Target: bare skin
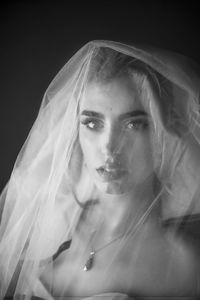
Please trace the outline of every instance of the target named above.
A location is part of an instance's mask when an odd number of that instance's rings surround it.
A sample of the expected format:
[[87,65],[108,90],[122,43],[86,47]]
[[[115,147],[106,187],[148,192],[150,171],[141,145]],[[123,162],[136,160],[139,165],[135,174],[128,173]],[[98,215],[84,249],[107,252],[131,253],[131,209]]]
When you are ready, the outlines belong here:
[[[86,272],[82,270],[91,250],[90,240],[88,237],[88,229],[86,225],[84,229],[82,224],[81,234],[77,232],[73,239],[70,249],[60,254],[53,264],[53,288],[52,292],[53,296],[70,296],[85,297],[108,292],[119,292],[135,296],[180,296],[178,295],[190,296],[195,295],[196,284],[195,263],[194,258],[191,251],[183,242],[175,240],[172,236],[168,235],[158,224],[154,224],[149,220],[143,226],[141,230],[124,244],[125,247],[121,247],[121,241],[120,239],[115,242],[96,254],[93,268]],[[46,266],[41,275],[41,279],[48,291],[52,276],[52,269]],[[99,239],[103,240],[106,232],[102,232],[95,240],[96,244],[100,244]]]

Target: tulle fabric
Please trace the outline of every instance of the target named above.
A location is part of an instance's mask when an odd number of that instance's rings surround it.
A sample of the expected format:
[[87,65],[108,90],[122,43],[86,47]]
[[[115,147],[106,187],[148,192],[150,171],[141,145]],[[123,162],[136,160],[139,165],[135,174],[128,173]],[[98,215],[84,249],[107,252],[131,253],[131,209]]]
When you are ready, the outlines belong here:
[[[197,65],[184,57],[158,49],[142,47],[134,47],[111,41],[92,41],[80,49],[61,70],[49,86],[44,96],[38,116],[18,156],[9,181],[1,195],[0,204],[1,217],[0,236],[0,299],[4,297],[9,290],[18,300],[20,295],[28,299],[35,295],[45,299],[55,299],[40,281],[39,276],[41,265],[44,260],[50,259],[64,241],[71,239],[84,205],[88,199],[92,199],[94,190],[92,182],[83,165],[83,158],[77,149],[78,127],[78,115],[79,105],[91,67],[92,60],[99,48],[107,47],[125,54],[145,63],[172,83],[173,108],[174,114],[186,121],[181,127],[178,121],[173,127],[177,129],[177,133],[170,132],[170,123],[167,130],[160,130],[162,143],[157,150],[160,161],[159,175],[163,186],[161,190],[162,198],[162,213],[160,217],[164,220],[189,215],[195,215],[200,213],[199,189],[200,175],[200,126],[199,103],[199,70]],[[142,223],[159,199],[155,199],[138,224],[142,227]],[[64,216],[57,207],[63,207]],[[168,152],[173,153],[173,157],[168,158]],[[167,96],[164,101],[168,101]]]

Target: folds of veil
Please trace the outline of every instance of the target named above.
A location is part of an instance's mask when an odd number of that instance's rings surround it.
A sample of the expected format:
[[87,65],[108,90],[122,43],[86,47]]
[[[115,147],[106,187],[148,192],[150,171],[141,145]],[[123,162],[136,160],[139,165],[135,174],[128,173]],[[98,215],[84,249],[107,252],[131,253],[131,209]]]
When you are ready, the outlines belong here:
[[[91,61],[99,47],[107,47],[123,53],[143,62],[159,73],[167,80],[171,82],[172,88],[173,105],[170,109],[178,116],[182,114],[187,116],[187,123],[181,135],[176,135],[168,130],[164,130],[159,134],[162,141],[159,151],[161,155],[161,162],[160,173],[169,152],[174,153],[168,164],[170,168],[165,178],[164,171],[160,179],[163,184],[163,209],[162,214],[164,219],[186,215],[196,214],[200,212],[199,195],[200,163],[199,165],[200,151],[199,84],[198,67],[187,59],[181,56],[150,48],[135,47],[109,41],[92,41],[79,50],[60,71],[48,88],[44,96],[38,116],[23,147],[18,156],[9,181],[1,195],[0,204],[1,217],[0,236],[0,299],[4,297],[11,282],[14,282],[15,295],[21,294],[30,297],[34,292],[34,287],[41,261],[53,255],[57,250],[60,244],[71,238],[82,208],[82,203],[91,197],[93,189],[88,176],[83,171],[82,157],[77,145],[78,129],[78,114],[79,104],[91,65]],[[75,183],[81,185],[78,200],[74,193]],[[45,296],[45,288],[41,285],[41,293]],[[162,99],[167,107],[167,96]],[[72,161],[76,168],[70,168]]]

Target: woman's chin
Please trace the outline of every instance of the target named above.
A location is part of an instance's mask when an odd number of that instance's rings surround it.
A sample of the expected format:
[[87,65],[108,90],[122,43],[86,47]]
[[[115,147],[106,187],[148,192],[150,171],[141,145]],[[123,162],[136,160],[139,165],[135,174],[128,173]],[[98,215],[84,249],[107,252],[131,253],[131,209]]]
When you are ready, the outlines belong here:
[[127,187],[127,185],[117,182],[113,181],[111,182],[95,182],[95,184],[98,190],[102,193],[113,195],[118,195],[126,193],[130,188]]

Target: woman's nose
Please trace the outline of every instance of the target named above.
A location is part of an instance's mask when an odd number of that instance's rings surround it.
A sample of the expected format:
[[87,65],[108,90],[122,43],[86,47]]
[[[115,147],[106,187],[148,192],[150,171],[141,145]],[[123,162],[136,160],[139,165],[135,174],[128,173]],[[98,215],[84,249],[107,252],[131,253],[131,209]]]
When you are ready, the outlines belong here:
[[101,142],[101,150],[104,155],[108,156],[112,156],[119,153],[121,148],[122,141],[122,137],[120,133],[116,128],[113,128],[109,130],[103,134]]

